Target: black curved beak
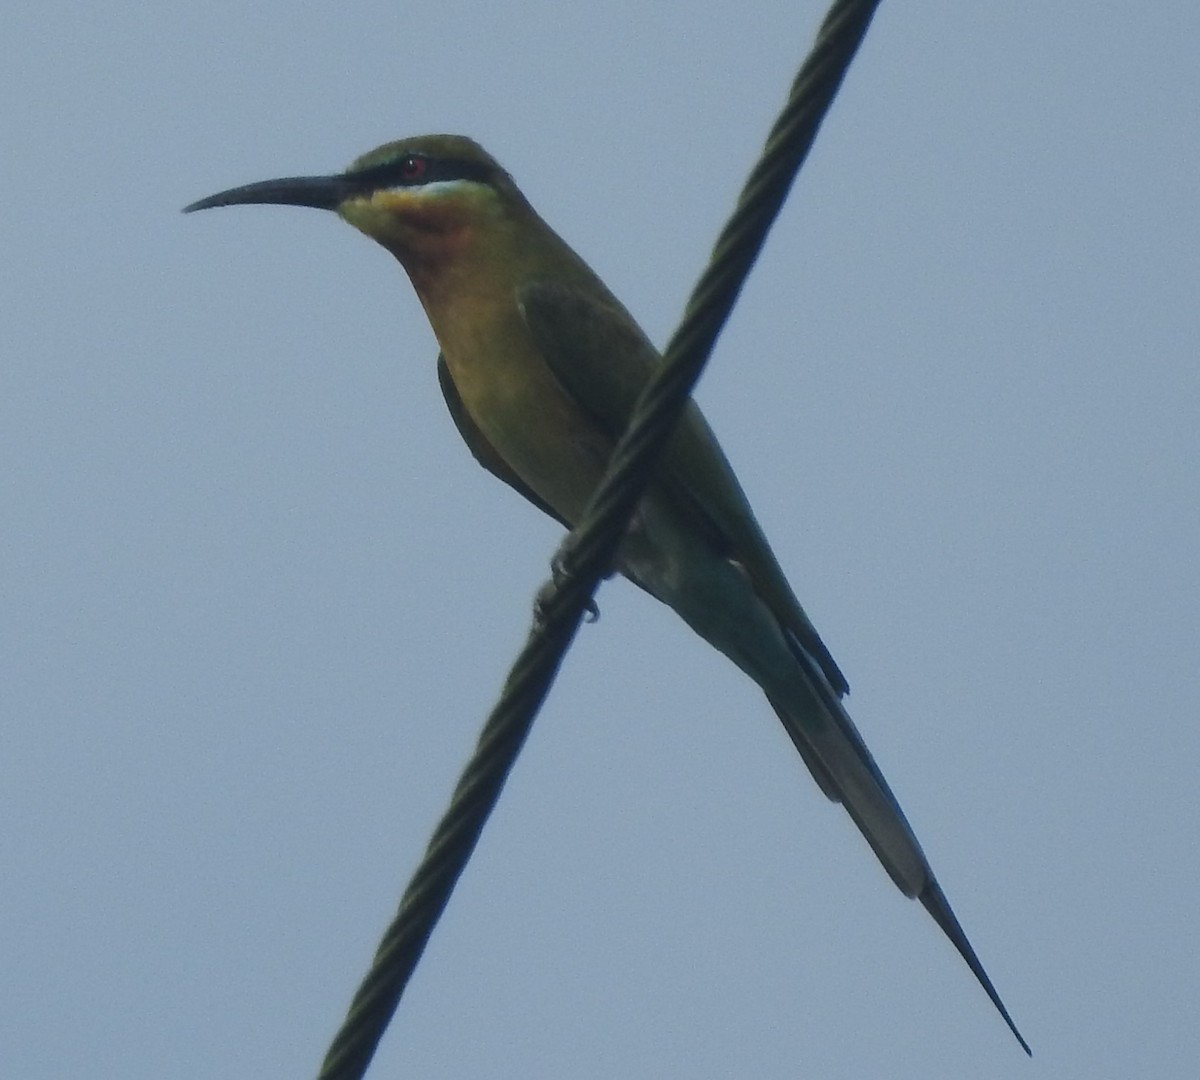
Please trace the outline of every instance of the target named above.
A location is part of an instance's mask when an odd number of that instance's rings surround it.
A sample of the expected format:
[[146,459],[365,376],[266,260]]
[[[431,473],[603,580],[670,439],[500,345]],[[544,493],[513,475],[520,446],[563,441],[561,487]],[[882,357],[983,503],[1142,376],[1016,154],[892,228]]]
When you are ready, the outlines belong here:
[[359,192],[361,188],[348,176],[340,174],[331,176],[281,178],[254,183],[220,192],[192,203],[182,210],[186,213],[214,207],[254,203],[302,206],[333,211],[349,197]]

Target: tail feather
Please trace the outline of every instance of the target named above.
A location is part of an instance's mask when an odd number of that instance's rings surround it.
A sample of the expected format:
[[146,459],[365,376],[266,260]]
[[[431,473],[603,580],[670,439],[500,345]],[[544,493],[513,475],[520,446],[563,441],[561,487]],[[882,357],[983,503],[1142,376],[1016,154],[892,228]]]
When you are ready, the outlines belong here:
[[918,896],[932,875],[925,857],[907,821],[849,719],[839,705],[840,716],[826,712],[823,717],[799,716],[773,698],[771,703],[809,770],[827,797],[843,805],[898,888],[909,898]]
[[937,881],[931,874],[929,880],[919,897],[920,901],[963,958],[1014,1036],[1027,1054],[1032,1058],[1032,1050],[1019,1031],[976,955]]
[[919,898],[963,958],[1024,1049],[1029,1051],[964,935],[903,812],[820,663],[783,618],[757,594],[742,564],[713,548],[707,537],[673,514],[670,504],[646,498],[622,547],[620,569],[638,585],[676,610],[700,636],[726,655],[763,689],[815,780],[829,798],[841,802],[898,888],[909,898]]
[[964,960],[1024,1051],[1032,1057],[1031,1049],[1018,1030],[955,916],[900,806],[840,700],[815,663],[799,648],[795,649],[808,682],[803,701],[784,703],[771,696],[771,703],[814,778],[828,797],[842,803],[894,882],[906,896],[918,898]]
[[790,642],[803,671],[803,686],[785,702],[771,696],[771,703],[800,754],[827,797],[842,803],[899,889],[909,898],[919,895],[933,876],[926,858],[900,806],[836,692],[831,687],[820,668],[801,646]]

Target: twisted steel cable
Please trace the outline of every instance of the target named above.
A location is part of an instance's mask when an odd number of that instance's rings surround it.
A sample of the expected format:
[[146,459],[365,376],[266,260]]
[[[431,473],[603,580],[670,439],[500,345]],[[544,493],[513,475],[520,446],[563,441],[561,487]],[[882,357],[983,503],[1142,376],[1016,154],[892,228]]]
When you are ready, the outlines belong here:
[[458,879],[466,865],[583,616],[591,609],[595,587],[613,566],[617,548],[651,476],[656,462],[709,356],[868,27],[880,0],[837,0],[828,13],[782,111],[693,292],[679,326],[665,350],[663,362],[644,389],[581,524],[571,534],[556,560],[564,570],[540,594],[538,618],[483,728],[474,753],[385,934],[322,1065],[318,1080],[361,1080]]

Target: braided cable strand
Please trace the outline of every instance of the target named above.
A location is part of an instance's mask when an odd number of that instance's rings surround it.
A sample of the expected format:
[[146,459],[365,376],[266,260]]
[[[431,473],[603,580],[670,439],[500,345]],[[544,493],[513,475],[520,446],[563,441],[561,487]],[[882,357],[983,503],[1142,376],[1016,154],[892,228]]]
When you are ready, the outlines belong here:
[[474,753],[454,791],[449,808],[437,828],[322,1065],[318,1080],[361,1080],[458,879],[464,869],[601,578],[612,569],[618,545],[649,480],[657,456],[665,444],[729,314],[880,1],[838,0],[824,19],[812,51],[792,86],[791,94],[688,303],[682,322],[665,350],[664,361],[638,399],[629,426],[616,447],[605,478],[562,554],[569,572],[543,590],[539,618],[506,681],[500,698],[487,720]]
[[744,186],[732,216],[716,241],[710,261],[687,303],[683,319],[664,351],[664,363],[638,399],[626,432],[615,449],[605,479],[598,488],[581,525],[572,534],[569,552],[571,572],[585,580],[609,571],[615,550],[649,479],[654,460],[668,438],[778,214],[879,2],[836,3],[825,19],[812,52],[794,82],[789,99],[769,135],[765,148]]

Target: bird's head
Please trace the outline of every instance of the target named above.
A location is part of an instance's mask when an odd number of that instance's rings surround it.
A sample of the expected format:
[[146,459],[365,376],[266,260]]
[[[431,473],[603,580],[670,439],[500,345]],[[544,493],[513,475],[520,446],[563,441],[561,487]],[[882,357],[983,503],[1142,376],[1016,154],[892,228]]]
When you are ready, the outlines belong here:
[[507,173],[475,142],[461,135],[430,135],[390,142],[357,158],[343,173],[326,176],[306,176],[264,181],[224,191],[187,206],[185,212],[220,206],[256,203],[295,205],[330,210],[395,254],[405,264],[416,281],[472,245],[508,234],[518,234],[536,216]]

